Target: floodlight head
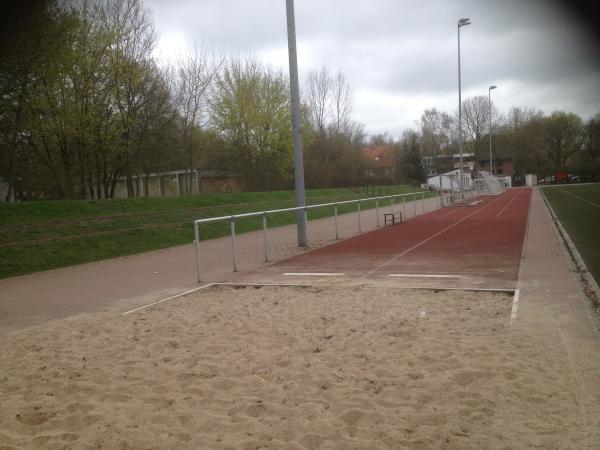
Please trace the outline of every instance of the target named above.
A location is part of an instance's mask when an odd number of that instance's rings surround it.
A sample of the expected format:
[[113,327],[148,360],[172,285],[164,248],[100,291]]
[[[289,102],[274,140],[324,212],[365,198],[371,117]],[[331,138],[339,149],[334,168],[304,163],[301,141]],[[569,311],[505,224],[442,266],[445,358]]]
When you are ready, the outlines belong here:
[[490,86],[489,89],[490,91],[497,88],[497,86],[493,85],[495,86]]
[[470,25],[471,23],[469,18],[460,18],[458,22],[458,27],[467,26],[465,25]]

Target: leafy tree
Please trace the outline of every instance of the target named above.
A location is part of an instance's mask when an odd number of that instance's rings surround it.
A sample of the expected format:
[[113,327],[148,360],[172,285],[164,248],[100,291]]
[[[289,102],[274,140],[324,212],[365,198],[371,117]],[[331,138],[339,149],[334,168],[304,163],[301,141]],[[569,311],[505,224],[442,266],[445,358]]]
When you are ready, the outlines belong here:
[[211,101],[210,120],[215,129],[226,144],[224,160],[240,176],[246,188],[263,190],[287,186],[291,178],[293,151],[291,131],[291,115],[288,82],[282,72],[264,66],[253,57],[245,60],[231,59],[225,64],[216,82],[214,95]]
[[[0,128],[3,146],[9,154],[7,167],[2,169],[8,176],[13,193],[16,185],[15,180],[20,179],[20,198],[45,197],[70,197],[89,198],[112,197],[117,179],[125,172],[130,196],[139,195],[139,179],[147,157],[143,152],[149,147],[144,144],[146,135],[165,117],[170,115],[169,92],[163,88],[162,76],[151,56],[155,35],[150,15],[139,0],[108,0],[104,2],[82,0],[68,3],[45,2],[25,17],[23,26],[10,36],[2,66],[0,83],[5,107]],[[133,184],[133,175],[137,175],[138,185],[136,193]]]
[[[70,189],[65,181],[65,172],[62,163],[64,159],[52,149],[46,141],[43,146],[35,147],[36,130],[42,128],[44,115],[39,115],[40,108],[51,99],[43,94],[50,92],[52,98],[55,94],[51,89],[39,90],[49,78],[50,67],[59,65],[65,54],[64,48],[68,42],[73,23],[72,18],[58,7],[55,1],[48,0],[39,2],[25,2],[22,8],[16,8],[2,28],[2,42],[0,46],[0,149],[2,153],[1,163],[2,174],[7,178],[9,186],[6,200],[28,198],[41,188],[60,196]],[[58,133],[46,134],[49,139]],[[48,130],[50,125],[46,124],[43,129]]]
[[421,182],[425,182],[425,174],[423,166],[421,149],[420,148],[420,141],[418,133],[413,130],[408,130],[404,132],[402,139],[402,147],[405,160],[404,161],[406,173],[409,179]]
[[584,164],[588,165],[592,170],[594,180],[600,180],[600,112],[597,113],[585,124],[583,132],[583,158]]
[[545,118],[543,122],[542,139],[542,145],[554,171],[565,168],[567,164],[568,158],[581,149],[582,139],[582,121],[580,117],[572,113],[567,113],[560,111],[555,111],[550,116]]
[[517,179],[524,179],[525,174],[530,173],[543,174],[548,170],[546,157],[542,147],[542,134],[544,115],[541,111],[525,107],[513,107],[508,113],[507,120],[502,126],[497,128],[494,134],[497,145],[498,153],[513,159],[514,174]]

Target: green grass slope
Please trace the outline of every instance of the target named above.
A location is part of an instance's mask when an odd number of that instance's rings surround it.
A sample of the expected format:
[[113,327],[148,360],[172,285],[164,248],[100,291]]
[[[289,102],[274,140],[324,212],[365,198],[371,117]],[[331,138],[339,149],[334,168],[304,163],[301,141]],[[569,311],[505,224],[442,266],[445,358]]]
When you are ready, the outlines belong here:
[[556,213],[560,221],[574,243],[596,281],[600,284],[600,184],[587,184],[583,185],[561,185],[542,188],[545,196]]
[[[164,198],[40,201],[11,204],[0,204],[0,278],[56,268],[159,249],[192,242],[193,236],[193,221],[197,219],[273,209],[295,207],[295,195],[293,191],[213,194]],[[307,204],[326,203],[367,197],[366,190],[357,192],[346,189],[320,189],[306,191]],[[203,225],[201,239],[205,240],[226,235],[229,229],[224,223]],[[269,218],[269,227],[295,223],[295,214],[284,214]],[[380,192],[384,195],[420,191],[412,186],[384,186]],[[241,221],[235,226],[238,232],[260,229],[262,222],[258,219]],[[333,209],[319,209],[309,212],[309,220],[332,215]],[[339,210],[340,214],[357,208],[349,206]],[[374,207],[374,202],[361,206],[365,209]]]

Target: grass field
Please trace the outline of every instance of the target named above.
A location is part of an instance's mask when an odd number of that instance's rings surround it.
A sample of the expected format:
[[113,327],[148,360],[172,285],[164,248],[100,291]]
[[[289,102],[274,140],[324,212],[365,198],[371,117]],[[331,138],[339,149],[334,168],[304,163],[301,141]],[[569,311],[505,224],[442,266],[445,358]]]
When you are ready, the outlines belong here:
[[600,184],[587,184],[585,185],[560,185],[543,188],[543,192],[583,258],[588,268],[598,283],[600,283]]
[[[203,218],[296,206],[294,191],[272,192],[213,194],[180,197],[101,200],[71,200],[26,202],[15,204],[0,204],[0,278],[142,252],[188,243],[193,239],[193,220]],[[365,190],[358,192],[346,189],[321,189],[306,191],[308,205],[368,197]],[[222,223],[202,226],[202,240],[225,236],[229,231]],[[398,185],[382,187],[382,195],[420,191],[412,186]],[[296,219],[294,214],[269,217],[269,227],[293,223]],[[237,232],[251,231],[261,226],[260,220],[251,221],[247,220],[237,224]],[[309,212],[309,220],[333,215],[333,209],[317,209]],[[339,214],[355,210],[356,206],[339,207]],[[374,201],[362,205],[363,209],[374,208]]]

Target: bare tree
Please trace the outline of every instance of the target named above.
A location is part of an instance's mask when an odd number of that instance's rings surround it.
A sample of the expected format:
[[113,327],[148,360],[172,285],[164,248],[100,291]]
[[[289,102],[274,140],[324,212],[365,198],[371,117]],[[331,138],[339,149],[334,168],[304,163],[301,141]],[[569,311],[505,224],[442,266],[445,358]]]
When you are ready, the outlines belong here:
[[476,96],[465,99],[462,105],[463,110],[462,119],[462,126],[467,138],[470,142],[472,150],[477,154],[486,150],[484,137],[489,133],[489,129],[490,113],[493,121],[497,123],[501,120],[500,115],[496,107],[492,104],[490,110],[489,99],[485,96]]
[[328,68],[324,67],[319,70],[311,71],[307,78],[307,90],[306,101],[309,113],[309,120],[313,128],[322,135],[326,135],[327,126],[331,112],[330,95],[332,80]]
[[350,86],[348,84],[343,73],[338,72],[332,84],[333,88],[333,93],[332,97],[333,103],[333,112],[332,131],[334,135],[345,132],[347,131],[350,124],[350,115],[352,107],[352,99]]
[[425,110],[420,119],[421,137],[421,141],[423,157],[429,159],[427,166],[434,167],[439,170],[438,157],[448,146],[451,141],[453,120],[447,113],[439,111],[435,108]]
[[462,124],[463,130],[467,137],[476,143],[478,143],[488,128],[489,115],[488,98],[484,96],[476,96],[464,99],[462,106]]
[[334,77],[326,66],[319,70],[310,72],[307,78],[307,92],[305,101],[308,111],[309,120],[311,125],[316,132],[322,136],[329,134],[333,135],[344,133],[351,132],[353,127],[350,118],[352,103],[351,89],[343,73],[339,72]]
[[178,59],[176,71],[176,102],[181,120],[182,143],[184,152],[184,159],[185,169],[188,173],[187,181],[184,188],[186,194],[190,194],[192,190],[192,178],[191,174],[194,168],[194,157],[197,152],[198,139],[196,139],[197,130],[201,129],[207,117],[206,108],[210,88],[224,61],[223,57],[217,58],[213,49],[203,45],[186,54]]

